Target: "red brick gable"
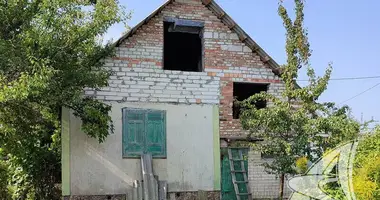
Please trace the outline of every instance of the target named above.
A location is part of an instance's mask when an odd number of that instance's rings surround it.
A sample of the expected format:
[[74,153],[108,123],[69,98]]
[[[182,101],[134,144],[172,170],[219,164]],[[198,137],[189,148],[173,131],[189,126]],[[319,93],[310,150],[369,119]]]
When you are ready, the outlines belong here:
[[[153,12],[146,18],[124,35],[118,40],[116,41],[115,45],[118,46],[127,38],[135,34],[138,29],[149,21],[158,14],[168,5],[174,2],[197,5],[200,2],[206,6],[210,10],[231,30],[237,34],[240,40],[246,44],[249,48],[258,54],[263,62],[268,64],[267,66],[271,68],[276,75],[280,75],[280,69],[278,64],[258,45],[239,25],[235,23],[235,21],[227,14],[225,12],[214,0],[169,0]],[[198,10],[193,11],[197,12]]]
[[[236,33],[236,29],[237,25],[230,27],[212,11],[213,1],[206,7],[201,0],[178,0],[176,1],[169,1],[156,12],[151,15],[144,23],[138,26],[116,43],[118,47],[117,56],[112,59],[121,61],[131,68],[163,69],[163,40],[164,36],[163,17],[171,17],[204,22],[204,72],[194,72],[204,74],[215,80],[219,81],[218,85],[220,112],[220,132],[221,136],[232,135],[241,135],[245,133],[241,128],[239,120],[233,118],[232,108],[233,104],[233,82],[265,83],[270,84],[268,92],[275,95],[280,95],[283,88],[283,84],[279,77],[273,71],[273,66],[268,60],[264,60],[257,49],[253,52],[252,45],[247,44],[248,40],[241,37],[241,34]],[[206,101],[196,98],[193,103],[215,103],[212,101]],[[208,95],[207,92],[201,92],[202,95]]]

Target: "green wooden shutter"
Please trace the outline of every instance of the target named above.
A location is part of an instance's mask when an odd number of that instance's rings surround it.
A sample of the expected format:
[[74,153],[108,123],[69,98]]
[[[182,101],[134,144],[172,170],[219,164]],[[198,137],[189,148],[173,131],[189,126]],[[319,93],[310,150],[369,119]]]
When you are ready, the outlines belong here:
[[134,109],[128,109],[124,108],[123,111],[123,134],[122,138],[123,153],[123,157],[138,157],[142,154],[144,150],[145,132],[145,112],[144,110]]
[[157,157],[166,157],[166,112],[164,111],[148,110],[146,116],[146,151],[152,154],[152,156]]

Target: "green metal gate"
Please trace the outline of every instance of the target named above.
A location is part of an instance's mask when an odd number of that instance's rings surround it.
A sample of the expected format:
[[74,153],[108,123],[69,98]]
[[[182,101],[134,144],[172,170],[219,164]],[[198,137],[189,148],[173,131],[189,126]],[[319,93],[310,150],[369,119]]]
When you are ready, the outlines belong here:
[[[222,148],[221,151],[221,190],[222,200],[237,200],[233,182],[232,177],[230,163],[228,155],[228,149],[226,148]],[[243,150],[243,156],[247,159],[248,153],[248,148],[231,148],[233,158],[238,158],[239,156],[239,150]],[[241,164],[235,161],[234,165],[234,169],[237,170],[242,170],[241,168]],[[236,174],[236,181],[243,181],[244,179],[243,175],[241,174]],[[246,173],[248,177],[248,160],[244,159],[244,166],[247,172]],[[246,187],[239,187],[239,193],[248,193],[248,191],[246,191]],[[242,195],[241,200],[245,200],[249,198],[247,197]],[[240,184],[246,184],[244,183],[237,183]]]

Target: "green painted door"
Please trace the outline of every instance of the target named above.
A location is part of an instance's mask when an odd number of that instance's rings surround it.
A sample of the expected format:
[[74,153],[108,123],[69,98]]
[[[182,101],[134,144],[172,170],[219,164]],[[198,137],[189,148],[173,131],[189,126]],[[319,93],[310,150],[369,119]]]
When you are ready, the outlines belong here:
[[[221,188],[222,200],[236,200],[236,194],[234,189],[234,185],[233,185],[231,172],[230,163],[228,155],[227,148],[222,148],[221,151]],[[248,160],[246,159],[248,154],[248,149],[243,148],[245,149],[240,149],[243,151],[244,161],[244,167],[246,171],[248,178]],[[232,149],[232,154],[233,158],[237,159],[239,156],[239,149],[235,148]],[[242,170],[240,161],[234,161],[234,169],[237,170]],[[240,193],[247,193],[246,187],[244,187],[244,183],[240,183],[239,187]],[[239,173],[236,173],[236,180],[239,181],[243,181],[244,179],[243,174]],[[241,200],[249,199],[245,196],[241,196]]]

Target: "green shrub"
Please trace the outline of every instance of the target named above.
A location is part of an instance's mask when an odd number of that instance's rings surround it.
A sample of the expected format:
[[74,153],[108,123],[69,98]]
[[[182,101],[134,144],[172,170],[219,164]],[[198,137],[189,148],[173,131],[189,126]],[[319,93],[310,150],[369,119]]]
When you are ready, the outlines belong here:
[[8,167],[7,163],[4,161],[0,161],[0,199],[2,200],[6,200],[11,199],[10,193],[8,189],[8,182],[9,178]]
[[[365,136],[358,146],[355,158],[353,174],[353,183],[355,195],[358,200],[376,200],[380,199],[380,127],[378,127],[373,134]],[[338,200],[346,200],[345,195],[343,192],[339,183],[333,182],[327,184],[323,189],[328,193],[331,198]]]
[[380,127],[378,127],[372,135],[368,136],[359,144],[355,160],[354,173],[353,181],[355,194],[358,200],[375,200],[380,199]]
[[24,160],[13,156],[10,157],[9,161],[10,165],[9,169],[10,179],[10,185],[12,185],[12,198],[15,200],[57,200],[61,198],[61,193],[59,189],[55,185],[61,181],[56,177],[60,177],[60,164],[59,157],[56,150],[48,148],[39,147],[33,150],[38,151],[42,151],[35,154],[31,154],[28,160]]

